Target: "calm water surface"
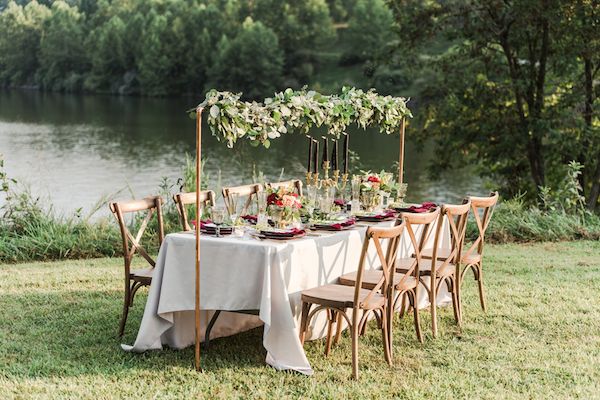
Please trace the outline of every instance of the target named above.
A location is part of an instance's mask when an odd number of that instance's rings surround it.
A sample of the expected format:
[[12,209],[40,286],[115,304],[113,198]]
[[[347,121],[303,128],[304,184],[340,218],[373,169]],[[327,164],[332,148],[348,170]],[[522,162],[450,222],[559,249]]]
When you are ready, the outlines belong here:
[[[58,213],[66,214],[81,207],[87,213],[100,201],[107,199],[139,198],[156,193],[164,176],[173,184],[181,177],[186,154],[195,152],[195,127],[185,112],[201,100],[187,98],[163,99],[81,95],[48,94],[18,91],[0,91],[0,153],[5,157],[5,167],[9,175],[30,188],[31,192],[52,204]],[[262,171],[268,179],[303,177],[306,163],[307,144],[303,135],[290,134],[273,141],[270,149],[253,148],[245,143],[231,150],[219,142],[206,129],[202,145],[211,188],[216,189],[221,185],[242,184],[252,181],[253,170]],[[432,181],[426,174],[427,163],[433,156],[430,146],[415,146],[408,130],[405,169],[405,180],[409,185],[408,200],[457,201],[467,193],[481,193],[483,185],[470,170],[445,171]],[[365,131],[351,131],[350,148],[360,156],[360,164],[351,165],[351,169],[389,170],[398,157],[399,137]],[[104,205],[99,213],[107,213]]]

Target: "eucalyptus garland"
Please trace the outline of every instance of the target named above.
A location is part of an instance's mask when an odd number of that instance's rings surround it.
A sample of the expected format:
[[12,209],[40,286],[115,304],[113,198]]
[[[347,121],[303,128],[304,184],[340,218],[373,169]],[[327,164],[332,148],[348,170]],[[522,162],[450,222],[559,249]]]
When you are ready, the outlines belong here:
[[[207,121],[213,135],[227,142],[228,147],[233,147],[237,140],[243,138],[249,139],[253,145],[261,144],[268,149],[271,140],[292,130],[307,134],[314,127],[326,126],[330,134],[339,137],[353,122],[363,129],[369,126],[378,126],[381,132],[388,134],[397,133],[404,117],[412,117],[405,98],[379,95],[372,89],[366,92],[360,89],[344,87],[341,94],[331,95],[323,95],[315,91],[303,89],[298,91],[290,89],[277,93],[273,97],[265,99],[263,103],[242,101],[239,94],[224,91],[210,90],[205,99],[199,106],[208,112]],[[191,116],[195,118],[195,113],[191,111]]]

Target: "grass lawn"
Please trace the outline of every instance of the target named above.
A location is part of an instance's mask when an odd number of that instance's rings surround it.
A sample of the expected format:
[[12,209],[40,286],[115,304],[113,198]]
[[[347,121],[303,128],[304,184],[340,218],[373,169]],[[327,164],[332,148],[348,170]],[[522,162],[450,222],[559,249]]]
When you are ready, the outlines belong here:
[[[304,347],[316,373],[311,377],[276,371],[265,365],[261,328],[232,337],[214,340],[209,355],[204,355],[205,373],[199,374],[193,370],[193,349],[130,354],[122,351],[115,336],[121,309],[121,259],[107,259],[10,265],[0,265],[0,395],[4,398],[182,398],[187,395],[196,398],[391,398],[600,398],[600,243],[585,241],[528,245],[497,245],[488,247],[486,269],[489,309],[485,315],[479,307],[475,283],[470,274],[464,288],[464,327],[461,333],[454,327],[451,309],[441,310],[439,339],[433,340],[429,332],[430,319],[424,312],[423,325],[428,333],[424,346],[416,342],[411,317],[395,321],[395,365],[391,369],[384,363],[379,332],[371,328],[360,342],[360,382],[351,381],[350,344],[346,334],[328,359],[323,356],[324,340],[310,342]],[[145,291],[137,300],[128,322],[125,343],[132,343],[141,319]]]

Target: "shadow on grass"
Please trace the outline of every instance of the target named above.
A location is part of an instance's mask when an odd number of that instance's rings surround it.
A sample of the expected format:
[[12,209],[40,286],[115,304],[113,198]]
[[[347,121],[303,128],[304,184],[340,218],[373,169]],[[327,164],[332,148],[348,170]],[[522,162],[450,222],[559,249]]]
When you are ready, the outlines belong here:
[[[22,294],[3,294],[0,299],[0,307],[3,311],[0,317],[0,340],[3,344],[0,351],[0,374],[7,376],[47,377],[52,376],[75,376],[87,374],[115,374],[143,370],[164,370],[174,368],[193,369],[194,357],[193,346],[182,350],[167,349],[142,353],[129,353],[122,350],[120,344],[134,342],[141,319],[146,298],[145,294],[137,297],[128,319],[124,338],[117,338],[117,331],[121,310],[120,293],[116,291],[72,290],[59,292],[49,291],[39,291]],[[211,370],[256,368],[264,366],[266,353],[262,345],[263,328],[260,327],[237,335],[213,340],[209,351],[202,350],[202,365]]]

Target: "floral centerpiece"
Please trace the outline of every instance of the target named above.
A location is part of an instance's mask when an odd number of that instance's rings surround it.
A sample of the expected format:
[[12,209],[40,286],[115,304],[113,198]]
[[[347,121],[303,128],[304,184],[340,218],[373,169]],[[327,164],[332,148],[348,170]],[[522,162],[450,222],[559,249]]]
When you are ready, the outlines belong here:
[[386,205],[384,199],[388,199],[394,190],[396,190],[396,185],[393,174],[383,170],[379,173],[373,173],[370,171],[362,171],[363,173],[361,179],[360,190],[361,202],[367,211],[372,211],[382,205]]
[[267,210],[269,215],[274,221],[279,228],[288,226],[294,222],[299,221],[300,217],[300,210],[302,207],[302,203],[297,193],[294,192],[292,188],[286,187],[281,187],[277,188],[268,188],[267,205]]

